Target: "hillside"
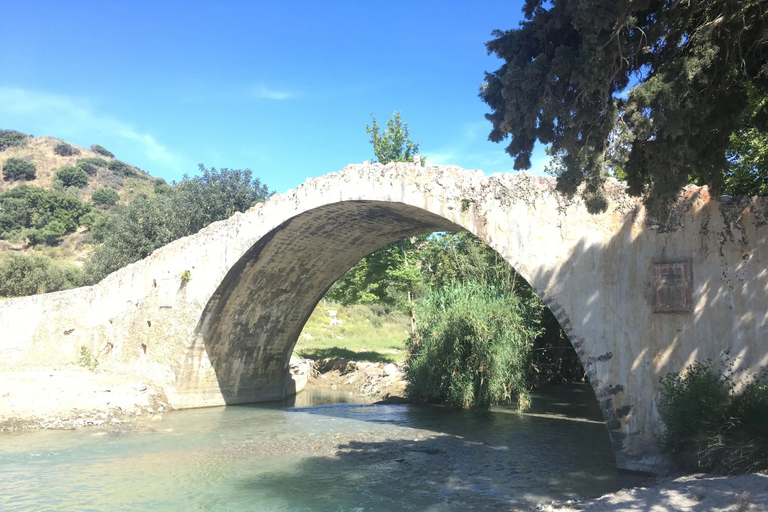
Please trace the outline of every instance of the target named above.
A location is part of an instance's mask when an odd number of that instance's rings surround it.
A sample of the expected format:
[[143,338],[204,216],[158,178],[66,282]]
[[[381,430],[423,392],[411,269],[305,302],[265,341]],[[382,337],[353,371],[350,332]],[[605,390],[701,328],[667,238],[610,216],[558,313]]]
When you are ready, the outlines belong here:
[[[50,136],[30,137],[21,145],[0,150],[0,169],[8,158],[21,158],[36,165],[37,177],[29,181],[14,181],[0,180],[0,193],[19,185],[24,184],[47,188],[53,188],[53,179],[55,171],[63,166],[76,166],[78,161],[87,158],[99,158],[108,162],[116,160],[96,153],[92,150],[67,143],[80,153],[70,156],[60,156],[54,152],[56,145],[66,141]],[[138,193],[152,195],[154,179],[150,174],[130,165],[135,171],[135,176],[123,176],[107,168],[101,168],[92,176],[87,186],[82,189],[81,199],[87,199],[93,191],[99,188],[112,188],[120,193],[121,203],[127,203]]]
[[[17,132],[0,130],[0,170],[9,159],[22,159],[35,165],[35,179],[9,179],[5,172],[0,180],[0,195],[24,184],[73,196],[87,205],[91,205],[93,212],[106,212],[109,207],[93,205],[92,193],[99,189],[111,189],[119,194],[118,204],[126,204],[139,195],[153,196],[155,192],[155,185],[165,181],[153,177],[147,172],[120,161],[116,158],[97,153],[91,149],[80,147],[50,136],[24,137]],[[9,251],[44,254],[62,263],[83,263],[91,250],[85,226],[78,226],[75,230],[70,229],[54,243],[33,244],[22,234],[9,235],[0,228],[0,259]],[[55,180],[56,171],[67,166],[85,170],[89,176],[84,187],[64,187]],[[60,152],[73,153],[66,156],[57,154],[57,145]],[[70,148],[62,152],[61,144],[67,144]],[[4,208],[0,203],[0,215]]]

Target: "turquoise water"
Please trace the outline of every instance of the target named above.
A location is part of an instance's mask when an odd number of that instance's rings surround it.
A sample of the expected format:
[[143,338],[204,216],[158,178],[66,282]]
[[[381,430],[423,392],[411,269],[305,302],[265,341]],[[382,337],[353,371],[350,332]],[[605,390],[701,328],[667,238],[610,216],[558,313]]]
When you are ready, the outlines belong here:
[[0,434],[0,510],[283,511],[509,510],[555,499],[596,496],[639,481],[616,471],[606,431],[588,386],[558,386],[535,394],[532,414],[520,415],[507,408],[495,408],[487,418],[464,412],[406,405],[326,404],[330,401],[355,399],[339,393],[304,392],[293,405],[281,404],[211,408],[167,413],[161,422],[143,423],[134,430],[111,427],[64,431],[44,431]]

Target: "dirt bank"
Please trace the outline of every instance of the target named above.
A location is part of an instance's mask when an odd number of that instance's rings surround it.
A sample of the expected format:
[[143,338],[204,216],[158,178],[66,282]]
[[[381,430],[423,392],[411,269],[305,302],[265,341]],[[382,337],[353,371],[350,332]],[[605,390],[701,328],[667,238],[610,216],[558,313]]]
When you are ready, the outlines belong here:
[[169,407],[162,393],[148,382],[132,380],[128,377],[74,368],[70,369],[41,368],[17,372],[7,372],[0,374],[0,432],[5,430],[58,429],[70,429],[93,425],[130,423],[139,418],[159,420]]
[[691,475],[674,479],[657,480],[654,484],[648,487],[625,489],[593,500],[560,502],[538,506],[530,510],[548,512],[569,512],[582,511],[605,512],[647,511],[652,512],[682,511],[759,512],[768,511],[768,475],[753,474],[727,477],[715,477],[708,475]]
[[384,401],[393,402],[406,400],[406,382],[402,364],[365,362],[360,362],[343,359],[323,359],[315,362],[310,372],[308,386],[315,388],[337,389]]

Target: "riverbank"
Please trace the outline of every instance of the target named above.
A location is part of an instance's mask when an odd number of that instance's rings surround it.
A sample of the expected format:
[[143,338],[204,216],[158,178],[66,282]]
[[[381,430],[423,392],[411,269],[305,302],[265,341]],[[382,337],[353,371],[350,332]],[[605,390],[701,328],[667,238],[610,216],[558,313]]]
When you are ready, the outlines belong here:
[[768,475],[755,474],[725,477],[703,475],[690,475],[673,479],[658,479],[647,487],[624,489],[593,500],[556,502],[535,507],[529,510],[545,512],[571,512],[582,511],[605,512],[640,511],[708,511],[731,512],[761,512],[768,511]]
[[108,424],[128,424],[137,419],[161,420],[163,412],[170,410],[163,393],[149,382],[132,379],[126,376],[73,368],[66,369],[41,368],[15,372],[0,373],[0,432],[10,430],[57,429],[73,429],[87,426]]
[[[149,381],[137,380],[128,376],[73,366],[65,369],[53,368],[42,368],[0,373],[0,431],[48,429],[71,429],[104,424],[130,424],[139,419],[162,420],[163,413],[171,409],[160,387]],[[402,364],[358,362],[341,359],[323,359],[316,362],[307,359],[291,358],[290,373],[295,384],[294,389],[300,392],[306,386],[319,389],[337,389],[375,400],[405,401],[405,383]]]
[[380,363],[334,358],[317,360],[312,366],[307,385],[312,388],[319,389],[335,389],[348,392],[371,399],[391,403],[402,403],[407,401],[406,392],[406,384],[403,363]]

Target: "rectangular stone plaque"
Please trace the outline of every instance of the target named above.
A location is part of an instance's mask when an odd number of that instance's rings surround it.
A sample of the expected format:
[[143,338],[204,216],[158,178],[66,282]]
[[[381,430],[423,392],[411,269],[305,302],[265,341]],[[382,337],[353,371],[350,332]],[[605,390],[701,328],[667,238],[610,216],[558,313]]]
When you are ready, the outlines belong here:
[[653,311],[658,313],[673,312],[692,312],[692,300],[691,296],[692,280],[690,261],[680,262],[661,263],[653,265],[654,292]]

